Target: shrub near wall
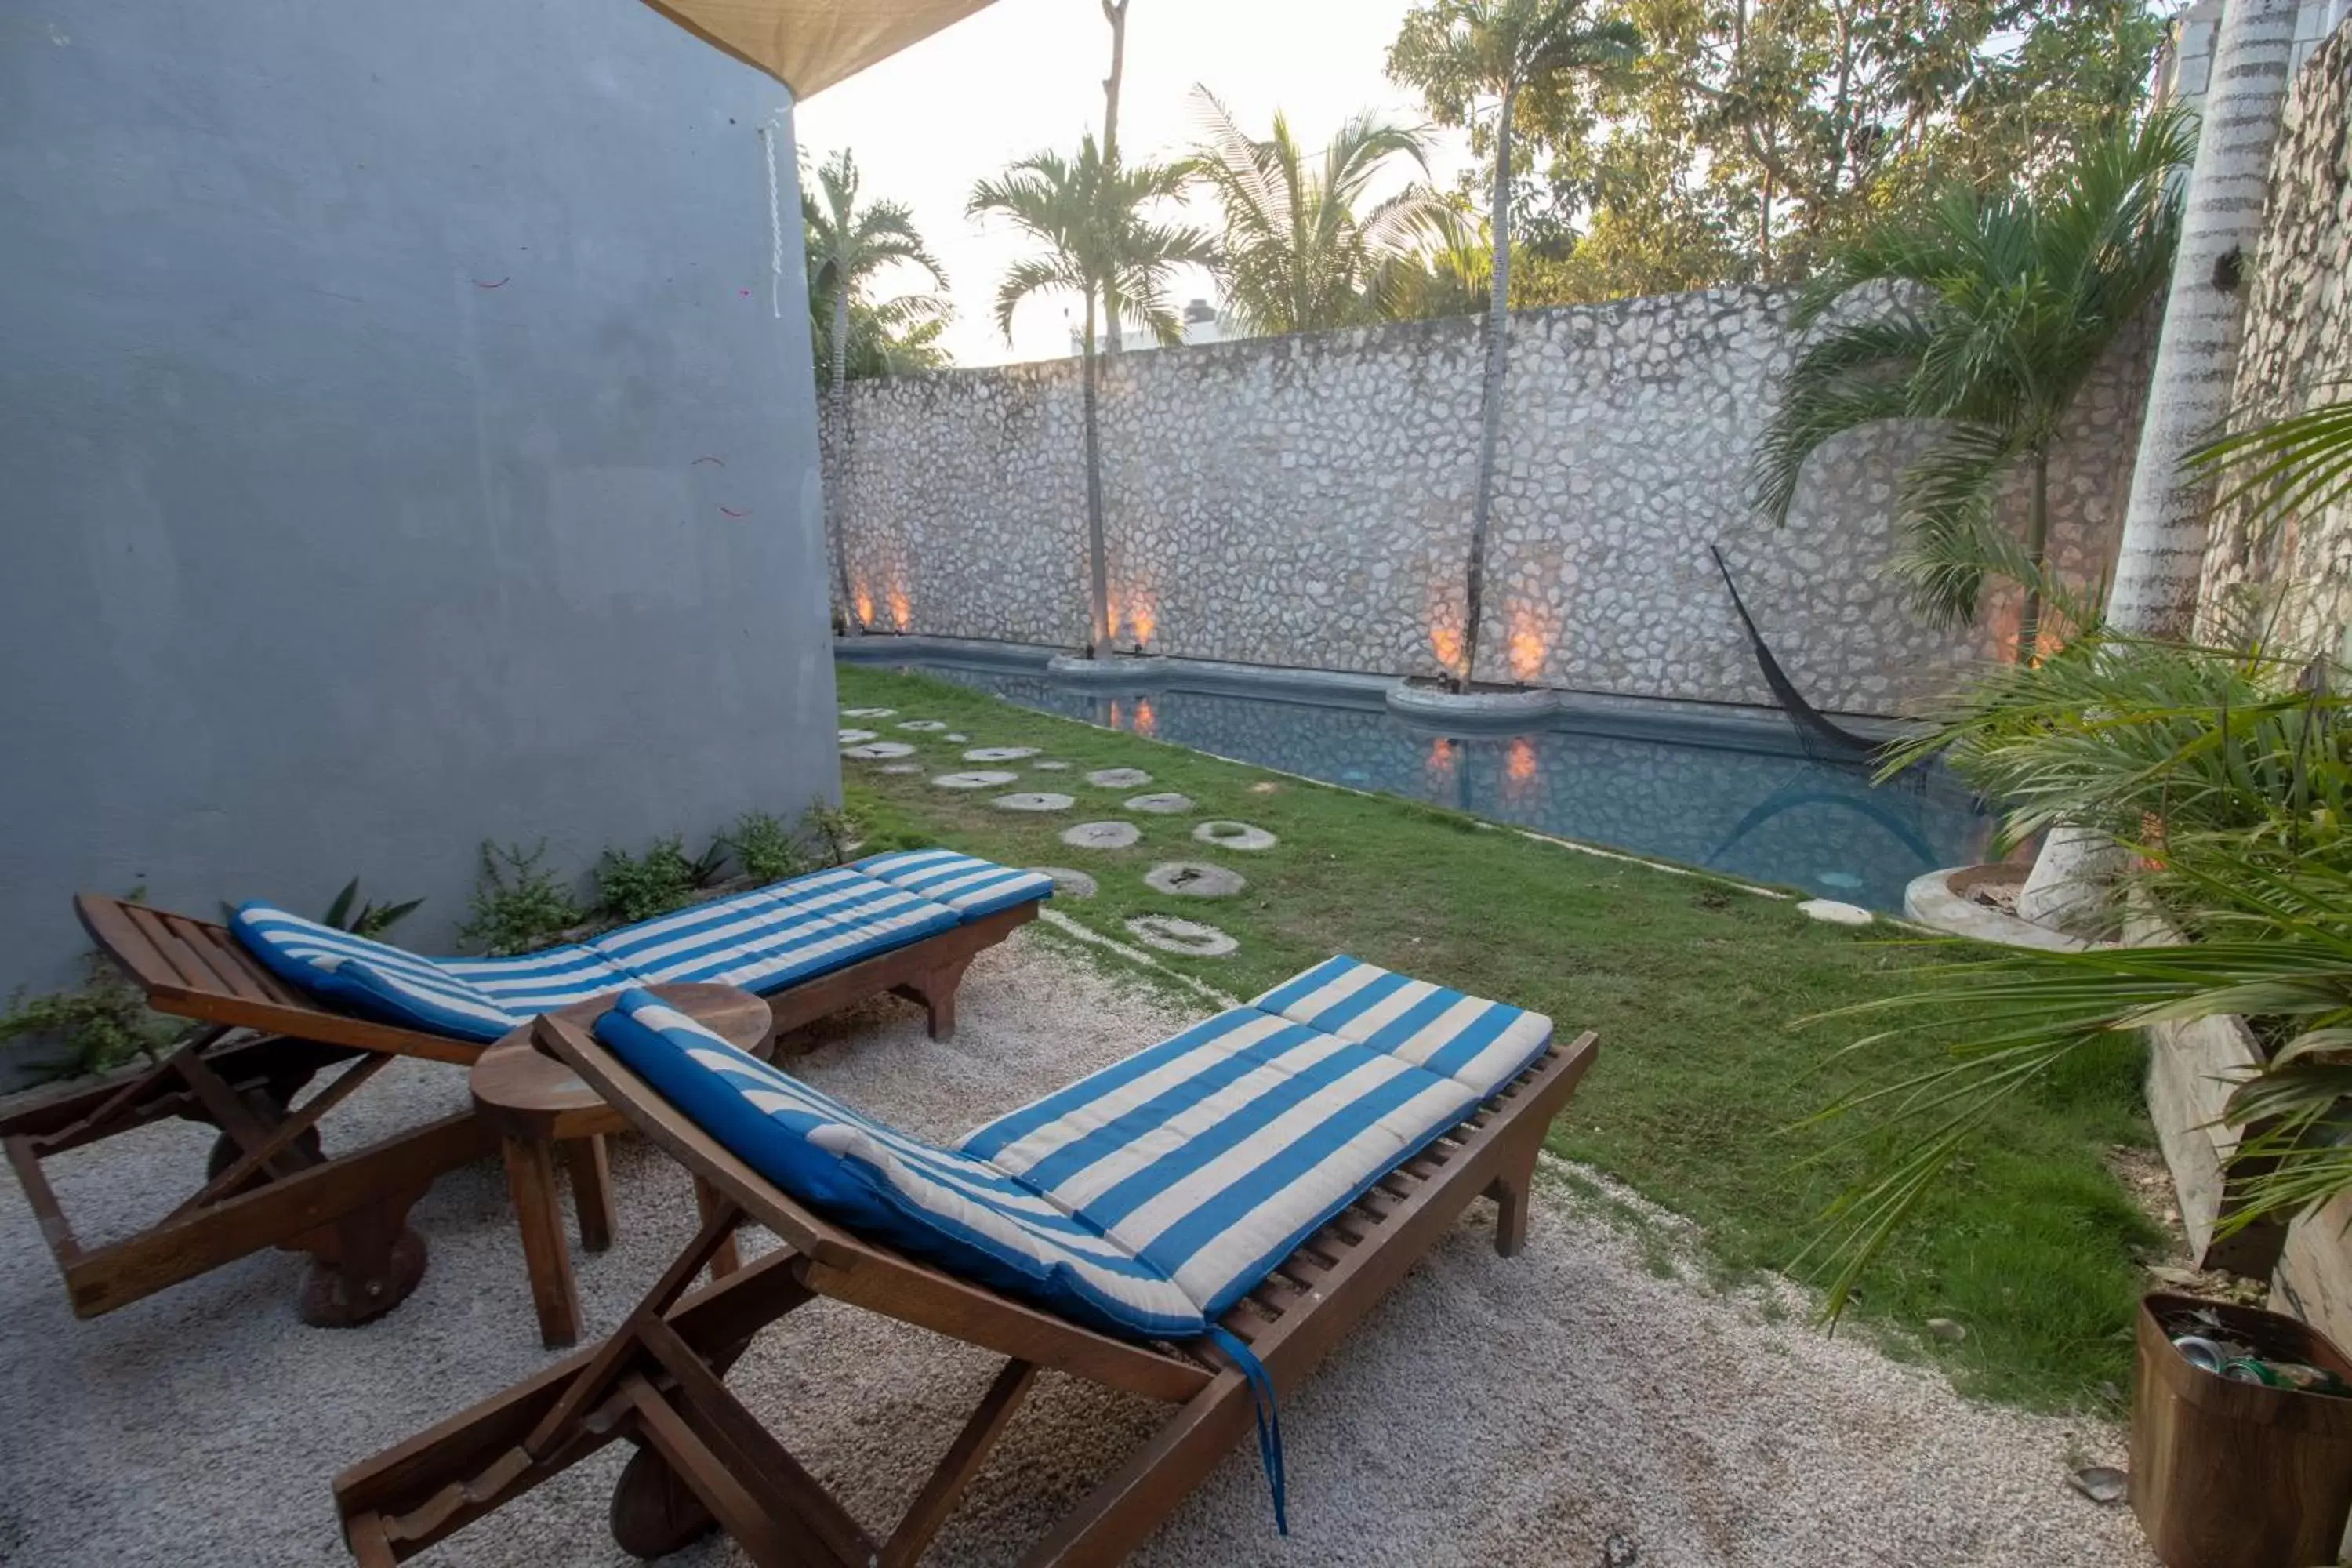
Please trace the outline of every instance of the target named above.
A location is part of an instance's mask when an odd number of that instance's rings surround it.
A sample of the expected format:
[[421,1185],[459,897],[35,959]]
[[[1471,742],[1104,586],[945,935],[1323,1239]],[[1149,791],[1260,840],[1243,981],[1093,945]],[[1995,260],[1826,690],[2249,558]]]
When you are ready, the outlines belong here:
[[[1895,478],[1916,436],[1878,433],[1848,438],[1821,455],[1789,529],[1772,531],[1748,507],[1744,471],[1793,349],[1784,293],[1734,288],[1516,316],[1480,672],[1579,689],[1736,702],[1769,701],[1705,547],[1721,544],[1774,648],[1812,701],[1849,712],[1901,713],[1943,690],[1956,664],[2001,652],[2015,608],[1997,603],[1973,632],[1935,633],[1921,626],[1887,577]],[[1429,673],[1457,651],[1478,413],[1480,325],[1463,319],[1120,355],[1104,364],[1103,431],[1111,574],[1121,641],[1188,657],[1388,673]],[[1074,645],[1086,626],[1078,367],[1055,362],[853,384],[825,419],[826,479],[840,499],[853,584],[872,625],[942,635]],[[2085,392],[2053,473],[2054,559],[2077,576],[2105,571],[2120,521],[2150,345],[2137,334]]]

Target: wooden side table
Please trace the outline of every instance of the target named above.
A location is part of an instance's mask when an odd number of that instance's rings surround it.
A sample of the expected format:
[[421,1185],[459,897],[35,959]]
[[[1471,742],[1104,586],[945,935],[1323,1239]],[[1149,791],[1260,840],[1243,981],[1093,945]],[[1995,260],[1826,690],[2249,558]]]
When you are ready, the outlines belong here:
[[[554,1167],[560,1156],[571,1173],[582,1247],[595,1253],[609,1247],[616,1224],[604,1137],[626,1131],[629,1123],[564,1065],[535,1049],[528,1025],[509,1034],[483,1054],[470,1071],[469,1087],[478,1114],[499,1137],[543,1343],[551,1348],[571,1347],[580,1336],[580,1304],[564,1235]],[[740,1047],[765,1059],[772,1049],[771,1009],[763,999],[740,989],[710,984],[652,986],[653,994]],[[611,1006],[610,997],[566,1007],[557,1016],[586,1030]],[[731,1237],[709,1267],[714,1277],[731,1273],[740,1262]],[[698,1180],[698,1202],[706,1218],[719,1199]]]

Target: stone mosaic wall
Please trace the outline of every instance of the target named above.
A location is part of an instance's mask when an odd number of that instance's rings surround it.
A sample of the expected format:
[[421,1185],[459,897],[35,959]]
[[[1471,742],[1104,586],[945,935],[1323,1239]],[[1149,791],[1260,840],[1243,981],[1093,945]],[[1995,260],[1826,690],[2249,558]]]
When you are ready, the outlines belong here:
[[[2259,252],[2246,270],[2252,290],[2234,398],[2240,418],[2250,423],[2290,416],[2325,402],[2352,397],[2352,23],[2346,24],[2317,49],[2297,74],[2282,126]],[[2283,645],[2307,652],[2352,653],[2352,500],[2322,510],[2256,529],[2242,504],[2225,510],[2208,552],[2204,597],[2208,634],[2220,634],[2252,615],[2275,616],[2274,635]]]
[[[1927,631],[1888,577],[1895,477],[1920,434],[1888,430],[1845,438],[1818,454],[1790,527],[1774,531],[1746,503],[1745,468],[1793,350],[1784,294],[1737,288],[1516,316],[1479,671],[1584,690],[1739,702],[1769,700],[1706,548],[1721,546],[1762,629],[1802,691],[1822,708],[1874,714],[1911,711],[1951,685],[1956,667],[2004,647],[2015,607],[1995,603],[1971,632]],[[1458,650],[1478,417],[1479,323],[1457,320],[1122,355],[1103,365],[1101,432],[1111,574],[1121,641],[1188,657],[1388,673],[1434,673]],[[825,418],[827,477],[842,510],[854,593],[871,625],[945,635],[1075,645],[1086,627],[1080,367],[1068,361],[855,384]],[[2081,575],[2104,572],[2119,525],[2150,343],[2137,333],[2086,391],[2053,475],[2055,559]]]

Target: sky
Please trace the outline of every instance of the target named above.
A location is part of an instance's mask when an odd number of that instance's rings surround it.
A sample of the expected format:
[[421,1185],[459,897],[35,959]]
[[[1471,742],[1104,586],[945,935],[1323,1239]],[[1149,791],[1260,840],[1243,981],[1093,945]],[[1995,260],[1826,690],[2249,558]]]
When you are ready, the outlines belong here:
[[[1028,242],[998,221],[984,228],[964,214],[972,184],[1018,158],[1045,149],[1072,153],[1086,130],[1100,131],[1110,36],[1097,0],[996,0],[995,4],[796,108],[798,144],[810,165],[843,146],[854,150],[863,180],[861,199],[891,198],[911,206],[918,227],[947,271],[958,316],[943,338],[959,364],[980,365],[1068,354],[1076,300],[1036,298],[1020,308],[1010,346],[994,323],[994,291],[1008,264],[1026,252]],[[1222,97],[1250,133],[1265,137],[1279,105],[1303,144],[1318,147],[1349,115],[1373,107],[1409,125],[1425,120],[1416,95],[1385,78],[1384,55],[1412,0],[1130,0],[1119,137],[1127,156],[1175,155],[1193,140],[1192,85],[1202,82]],[[1461,135],[1442,132],[1432,163],[1437,184],[1449,187],[1469,159]],[[929,289],[921,273],[901,268],[877,280],[877,297]],[[1179,301],[1214,295],[1206,274],[1192,275],[1179,290]],[[1214,227],[1214,204],[1193,203],[1190,220]]]

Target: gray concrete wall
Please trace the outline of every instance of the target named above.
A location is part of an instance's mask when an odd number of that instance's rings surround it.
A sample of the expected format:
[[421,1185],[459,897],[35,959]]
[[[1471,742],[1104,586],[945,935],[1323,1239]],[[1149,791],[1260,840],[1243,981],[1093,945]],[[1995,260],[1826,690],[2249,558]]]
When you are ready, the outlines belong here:
[[[1745,471],[1796,348],[1784,294],[1729,289],[1515,316],[1479,668],[1482,676],[1628,695],[1751,703],[1771,700],[1706,548],[1721,545],[1765,634],[1807,697],[1822,707],[1878,715],[1912,711],[1946,691],[1969,661],[2000,653],[2014,636],[2014,602],[1990,603],[1976,629],[1939,633],[1923,626],[1890,574],[1895,480],[1919,433],[1883,428],[1838,439],[1815,456],[1789,527],[1774,531],[1748,505]],[[1483,363],[1480,323],[1464,319],[1120,355],[1103,366],[1102,433],[1109,565],[1121,641],[1203,658],[1399,674],[1434,673],[1459,647]],[[1087,628],[1079,365],[1063,362],[855,384],[825,415],[827,479],[839,490],[853,588],[878,626],[936,634],[1074,645]],[[2053,468],[2053,560],[2079,578],[2105,571],[2119,528],[2147,367],[2148,333],[2136,330],[2084,391]],[[2022,473],[2005,505],[2022,528]]]
[[707,836],[751,806],[790,813],[838,788],[807,329],[795,224],[774,279],[763,122],[777,121],[781,212],[797,212],[786,91],[630,0],[414,0],[396,5],[28,0],[0,16],[0,985],[56,984],[85,944],[68,909],[75,889],[147,888],[155,902],[209,913],[217,900],[265,896],[315,910],[354,872],[373,896],[429,899],[403,936],[438,945],[462,918],[479,839],[547,841],[567,870],[669,830]]

